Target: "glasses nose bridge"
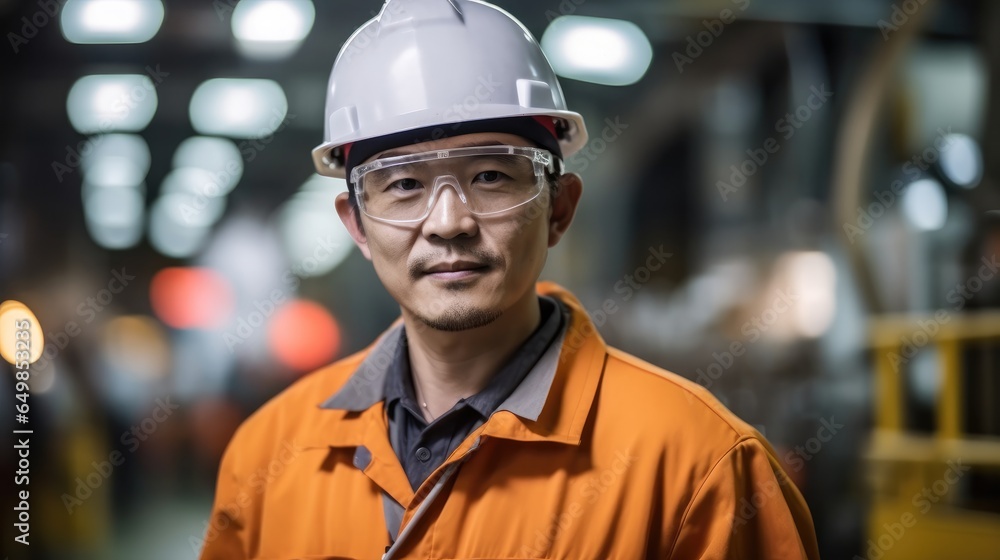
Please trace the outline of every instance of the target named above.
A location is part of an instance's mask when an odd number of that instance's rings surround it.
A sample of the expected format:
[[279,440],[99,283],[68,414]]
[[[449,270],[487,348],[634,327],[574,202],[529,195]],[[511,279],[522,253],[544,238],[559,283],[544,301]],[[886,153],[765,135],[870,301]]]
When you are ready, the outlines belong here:
[[451,186],[463,204],[471,211],[467,197],[461,183],[455,175],[449,173],[438,175],[434,180],[431,199],[428,204],[428,210],[432,210],[436,204],[444,188],[448,186]]

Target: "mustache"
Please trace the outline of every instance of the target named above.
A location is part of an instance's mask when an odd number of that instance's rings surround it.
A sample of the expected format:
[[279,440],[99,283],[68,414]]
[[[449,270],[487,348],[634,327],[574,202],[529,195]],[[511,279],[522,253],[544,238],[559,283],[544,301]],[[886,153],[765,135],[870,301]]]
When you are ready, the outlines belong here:
[[460,250],[452,250],[448,249],[445,253],[426,255],[414,258],[408,266],[410,279],[416,280],[424,275],[424,271],[435,263],[443,261],[452,261],[456,260],[473,261],[491,268],[501,267],[506,263],[501,255],[485,249],[477,248],[464,248]]

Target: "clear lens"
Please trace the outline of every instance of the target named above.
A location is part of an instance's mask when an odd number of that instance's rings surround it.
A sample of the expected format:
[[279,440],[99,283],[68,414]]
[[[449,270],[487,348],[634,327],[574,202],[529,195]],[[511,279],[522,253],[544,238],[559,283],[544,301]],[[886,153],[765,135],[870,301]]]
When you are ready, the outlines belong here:
[[472,213],[483,215],[506,211],[534,199],[542,189],[545,168],[552,169],[552,155],[545,151],[533,148],[506,146],[488,146],[434,151],[377,160],[354,169],[352,176],[362,211],[371,217],[389,222],[415,222],[426,217],[441,188],[451,185]]

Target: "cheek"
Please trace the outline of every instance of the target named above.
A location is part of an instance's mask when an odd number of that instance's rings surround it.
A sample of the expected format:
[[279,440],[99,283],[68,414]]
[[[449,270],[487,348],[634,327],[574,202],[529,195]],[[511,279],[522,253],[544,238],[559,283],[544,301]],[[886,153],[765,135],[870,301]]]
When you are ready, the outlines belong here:
[[510,248],[508,256],[510,268],[525,272],[536,269],[539,273],[545,261],[548,245],[547,220],[543,218],[536,219],[524,224],[520,229],[515,229],[508,234],[512,237],[512,242],[508,245]]
[[377,274],[384,283],[391,283],[393,279],[407,274],[406,265],[408,250],[412,242],[404,235],[387,235],[383,232],[369,230],[367,238],[372,258],[372,262]]

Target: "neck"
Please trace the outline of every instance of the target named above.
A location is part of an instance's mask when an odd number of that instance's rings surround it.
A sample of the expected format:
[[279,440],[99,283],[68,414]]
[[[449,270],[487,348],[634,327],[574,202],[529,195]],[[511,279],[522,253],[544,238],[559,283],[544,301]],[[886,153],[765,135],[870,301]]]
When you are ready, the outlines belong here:
[[403,318],[406,329],[411,370],[419,397],[426,404],[425,413],[429,420],[439,416],[451,408],[459,399],[471,396],[484,389],[494,375],[540,324],[540,312],[536,293],[531,290],[493,322],[478,328],[455,332],[440,331],[430,328],[403,310]]

